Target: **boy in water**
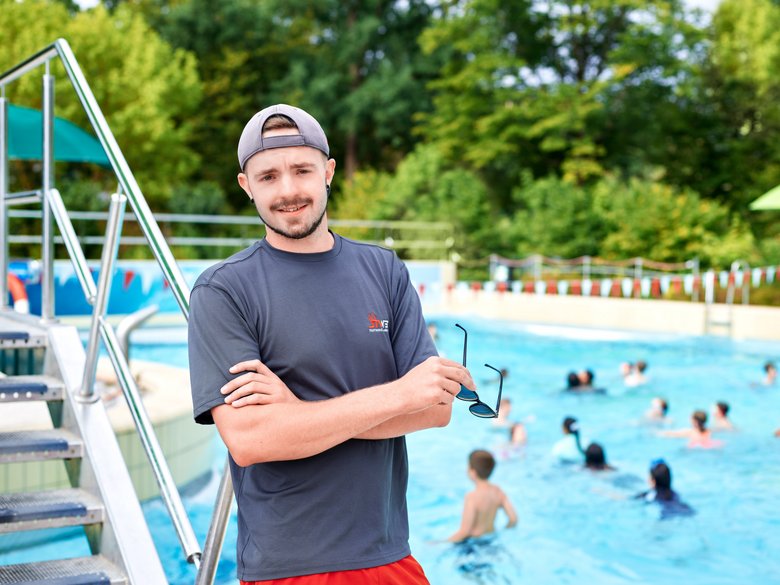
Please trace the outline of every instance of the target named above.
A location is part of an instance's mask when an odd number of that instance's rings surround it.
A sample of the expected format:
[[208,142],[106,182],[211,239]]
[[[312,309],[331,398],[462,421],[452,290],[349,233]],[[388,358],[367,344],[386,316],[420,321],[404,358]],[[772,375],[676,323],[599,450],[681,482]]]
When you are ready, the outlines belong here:
[[495,466],[495,459],[490,453],[484,450],[474,450],[469,456],[468,476],[476,485],[475,489],[465,496],[463,515],[460,528],[446,540],[453,542],[460,542],[470,537],[478,537],[494,532],[495,517],[499,509],[503,509],[508,517],[507,529],[516,525],[517,519],[516,511],[506,495],[497,485],[492,484],[488,480]]
[[660,519],[667,519],[678,516],[690,516],[696,513],[694,509],[680,499],[679,495],[672,488],[672,478],[671,469],[665,461],[660,458],[651,462],[648,480],[651,489],[636,495],[635,498],[650,502],[657,503],[661,509]]

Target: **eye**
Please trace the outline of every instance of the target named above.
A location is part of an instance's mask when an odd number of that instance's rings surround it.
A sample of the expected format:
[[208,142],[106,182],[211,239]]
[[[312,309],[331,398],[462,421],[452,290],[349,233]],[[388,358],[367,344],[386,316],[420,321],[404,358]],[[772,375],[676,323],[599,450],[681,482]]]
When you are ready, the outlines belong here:
[[267,182],[272,180],[273,179],[273,175],[269,174],[264,175],[260,176],[259,181],[260,182]]

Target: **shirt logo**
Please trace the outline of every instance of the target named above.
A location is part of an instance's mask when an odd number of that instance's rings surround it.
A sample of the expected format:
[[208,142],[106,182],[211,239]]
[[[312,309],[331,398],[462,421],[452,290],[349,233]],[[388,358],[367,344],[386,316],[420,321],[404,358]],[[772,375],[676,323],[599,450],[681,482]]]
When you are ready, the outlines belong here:
[[389,322],[388,320],[379,319],[375,313],[371,312],[368,314],[369,326],[369,332],[388,332]]

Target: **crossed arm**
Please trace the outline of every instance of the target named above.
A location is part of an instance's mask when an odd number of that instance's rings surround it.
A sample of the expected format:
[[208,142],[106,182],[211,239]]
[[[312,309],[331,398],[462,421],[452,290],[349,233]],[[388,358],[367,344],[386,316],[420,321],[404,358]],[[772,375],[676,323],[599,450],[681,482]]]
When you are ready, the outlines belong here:
[[475,390],[474,383],[467,369],[458,363],[439,357],[430,357],[396,381],[355,391],[336,398],[313,402],[299,400],[275,374],[258,360],[238,364],[231,369],[231,373],[246,372],[225,385],[220,391],[227,395],[226,404],[212,408],[212,415],[222,438],[237,464],[243,466],[264,462],[305,458],[322,452],[351,438],[374,439],[394,437],[425,428],[445,425],[449,422],[452,402],[462,385]]

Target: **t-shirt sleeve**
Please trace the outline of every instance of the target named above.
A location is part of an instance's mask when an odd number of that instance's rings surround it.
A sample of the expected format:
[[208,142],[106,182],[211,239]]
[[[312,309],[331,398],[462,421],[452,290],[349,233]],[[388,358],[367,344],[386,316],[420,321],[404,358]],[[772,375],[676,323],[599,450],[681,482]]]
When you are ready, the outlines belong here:
[[229,373],[229,368],[242,361],[260,358],[256,334],[235,302],[225,290],[213,285],[199,285],[193,289],[190,299],[190,313],[188,329],[188,343],[190,374],[194,420],[200,424],[214,424],[210,409],[224,403],[224,397],[220,392],[220,388],[235,376]]
[[392,294],[393,320],[395,326],[392,332],[392,341],[398,375],[402,376],[429,357],[439,355],[425,322],[419,297],[411,282],[407,267],[395,256],[392,271]]

